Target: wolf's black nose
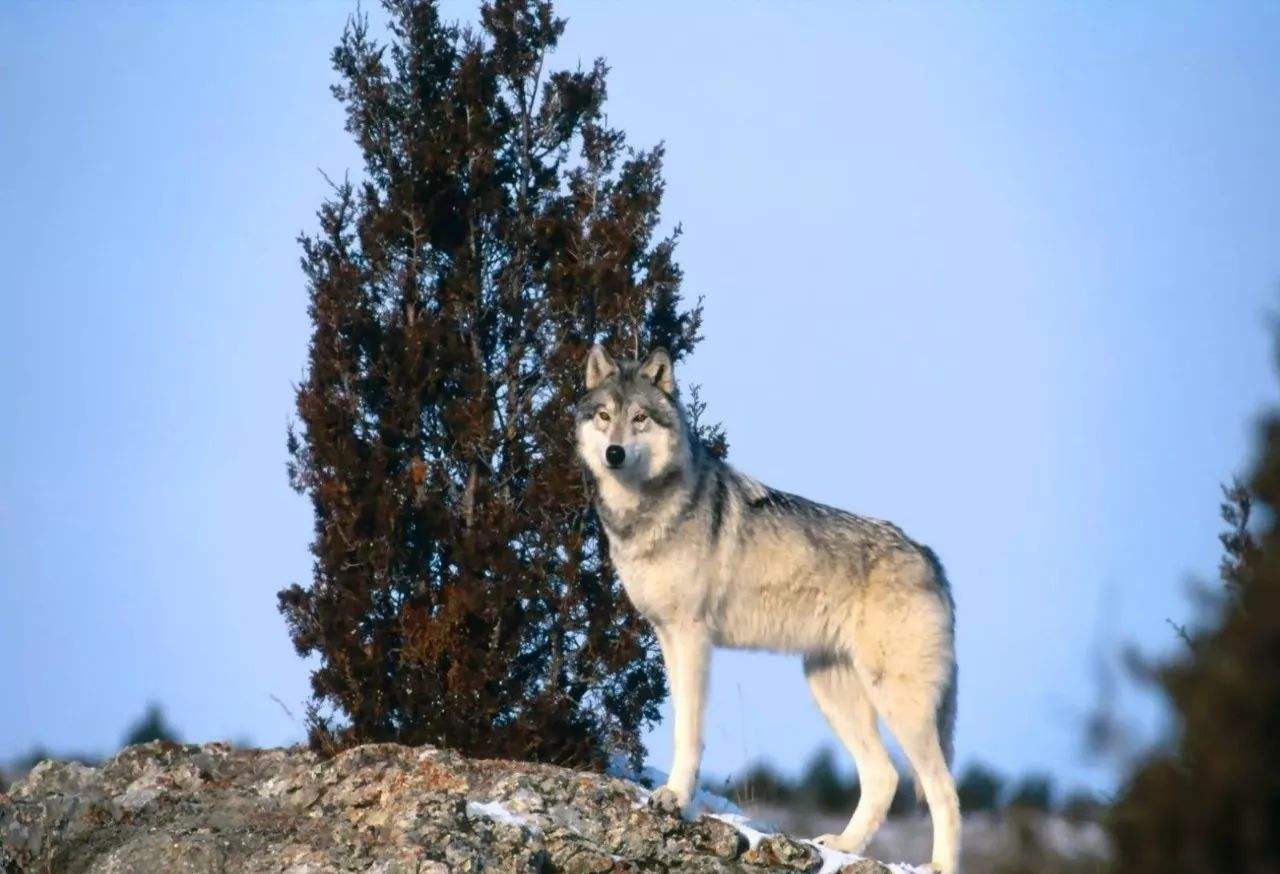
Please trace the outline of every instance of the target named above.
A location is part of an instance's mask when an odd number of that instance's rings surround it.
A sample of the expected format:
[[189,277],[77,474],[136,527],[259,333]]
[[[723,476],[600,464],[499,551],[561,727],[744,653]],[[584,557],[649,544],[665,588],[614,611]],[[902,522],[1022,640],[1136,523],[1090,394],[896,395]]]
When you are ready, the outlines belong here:
[[625,452],[622,446],[614,444],[607,447],[605,454],[606,460],[609,466],[614,468],[619,467],[623,464],[625,457]]

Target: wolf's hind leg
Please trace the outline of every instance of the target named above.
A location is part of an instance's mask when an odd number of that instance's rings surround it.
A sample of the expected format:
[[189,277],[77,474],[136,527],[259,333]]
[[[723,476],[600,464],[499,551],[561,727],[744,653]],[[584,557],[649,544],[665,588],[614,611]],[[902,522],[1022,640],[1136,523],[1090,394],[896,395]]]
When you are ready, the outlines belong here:
[[960,832],[960,818],[957,791],[943,751],[938,732],[936,695],[928,684],[902,675],[886,675],[881,683],[870,687],[869,692],[879,713],[897,739],[921,786],[929,809],[933,830],[932,867],[943,874],[955,874],[958,867]]
[[822,835],[817,841],[846,852],[860,852],[885,819],[897,787],[898,774],[885,748],[877,726],[875,710],[851,662],[844,657],[827,654],[805,656],[804,669],[814,700],[833,730],[855,759],[861,791],[859,801],[848,825],[840,835]]

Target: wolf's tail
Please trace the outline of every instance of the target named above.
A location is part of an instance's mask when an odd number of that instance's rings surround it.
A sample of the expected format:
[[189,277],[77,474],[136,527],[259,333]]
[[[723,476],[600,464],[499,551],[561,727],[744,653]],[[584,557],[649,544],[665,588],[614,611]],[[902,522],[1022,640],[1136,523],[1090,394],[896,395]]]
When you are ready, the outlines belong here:
[[938,706],[937,713],[937,723],[939,740],[942,751],[948,766],[952,764],[954,752],[954,733],[958,702],[957,682],[958,678],[958,664],[953,660],[949,680]]
[[[936,712],[938,740],[948,768],[952,765],[954,750],[954,730],[958,701],[957,690],[958,668],[954,658],[947,684],[939,701]],[[918,774],[913,767],[912,772],[914,794],[917,805],[925,801],[923,788]]]
[[[948,768],[952,764],[954,751],[954,733],[958,702],[958,662],[955,652],[955,606],[948,578],[940,560],[932,549],[922,544],[917,544],[933,571],[938,593],[947,606],[950,618],[951,660],[949,673],[937,705],[935,715],[939,744]],[[924,801],[923,790],[919,777],[913,770],[914,787],[917,803]]]
[[954,748],[954,732],[958,703],[958,662],[955,651],[955,603],[944,567],[935,552],[927,546],[922,546],[922,551],[932,567],[939,594],[945,601],[950,615],[951,657],[950,673],[945,687],[939,701],[936,714],[938,737],[945,758],[948,765],[952,763]]

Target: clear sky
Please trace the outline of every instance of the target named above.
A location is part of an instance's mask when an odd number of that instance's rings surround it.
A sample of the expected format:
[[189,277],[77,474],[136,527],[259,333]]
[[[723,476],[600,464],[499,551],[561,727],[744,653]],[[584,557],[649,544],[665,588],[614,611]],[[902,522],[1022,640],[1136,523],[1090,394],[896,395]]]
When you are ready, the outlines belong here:
[[[571,20],[559,63],[611,62],[609,116],[638,145],[667,142],[667,219],[682,222],[686,294],[706,297],[706,339],[680,377],[697,383],[730,433],[732,462],[773,485],[898,523],[941,554],[957,590],[961,681],[958,758],[1107,789],[1111,772],[1081,758],[1082,721],[1096,696],[1095,657],[1129,642],[1155,653],[1177,645],[1166,620],[1191,616],[1188,581],[1214,576],[1219,483],[1247,467],[1258,412],[1276,399],[1270,330],[1280,273],[1280,5],[1267,3],[575,3],[558,7]],[[312,228],[324,180],[360,166],[329,88],[328,54],[352,5],[344,3],[14,3],[0,6],[0,257],[0,760],[40,743],[59,751],[108,752],[149,700],[161,702],[185,738],[293,742],[303,732],[272,696],[300,718],[308,680],[275,609],[275,591],[309,575],[310,506],[285,483],[284,433],[309,334],[296,233]],[[761,757],[794,771],[829,735],[791,658],[721,653],[714,662],[706,768],[724,776]],[[650,736],[654,765],[669,763],[667,728]],[[1124,707],[1150,726],[1153,706],[1130,691]],[[473,17],[472,4],[448,3],[447,16]]]

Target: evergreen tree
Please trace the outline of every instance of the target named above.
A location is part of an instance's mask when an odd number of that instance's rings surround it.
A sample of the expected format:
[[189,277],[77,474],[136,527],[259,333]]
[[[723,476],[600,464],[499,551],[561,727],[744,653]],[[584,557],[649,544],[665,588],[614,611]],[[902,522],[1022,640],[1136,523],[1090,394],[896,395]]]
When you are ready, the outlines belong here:
[[163,710],[158,704],[152,703],[147,708],[144,714],[128,728],[122,742],[122,746],[129,746],[155,741],[178,742],[178,733],[170,726],[164,716]]
[[[351,19],[333,55],[349,130],[364,153],[364,178],[337,184],[319,211],[319,233],[300,238],[313,326],[307,372],[295,398],[300,427],[289,430],[290,483],[313,501],[313,580],[281,591],[278,601],[299,654],[317,657],[309,719],[312,743],[324,749],[373,740],[439,744],[470,753],[600,766],[609,749],[640,756],[639,731],[657,717],[665,683],[651,633],[626,602],[612,570],[573,447],[571,407],[579,392],[585,353],[596,340],[628,355],[662,344],[679,360],[699,341],[700,306],[682,308],[675,236],[658,237],[662,150],[632,151],[604,118],[607,66],[549,72],[546,63],[565,27],[547,1],[499,0],[482,5],[478,30],[442,22],[434,2],[387,0],[390,38],[380,45],[365,18]],[[714,452],[726,446],[718,429],[702,428]]]
[[1047,775],[1041,774],[1029,774],[1021,779],[1012,789],[1007,803],[1009,807],[1048,812],[1053,808],[1053,786],[1051,778]]
[[[1280,414],[1272,413],[1264,426],[1260,458],[1247,488],[1229,487],[1221,512],[1229,530],[1221,537],[1226,552],[1221,568],[1224,588],[1205,627],[1183,633],[1188,645],[1182,655],[1162,668],[1158,679],[1174,710],[1175,732],[1169,747],[1154,754],[1131,775],[1111,816],[1116,853],[1116,870],[1126,874],[1216,872],[1259,874],[1280,870],[1280,482]],[[1255,504],[1268,511],[1256,536],[1249,521]]]
[[753,764],[742,777],[727,786],[725,794],[737,801],[740,805],[745,804],[789,801],[793,797],[795,789],[790,780],[776,771],[768,762],[760,761]]
[[836,759],[831,747],[824,745],[815,752],[808,762],[796,788],[796,796],[805,803],[822,810],[837,811],[855,806],[859,796],[859,786],[856,780],[846,780],[839,772]]
[[957,790],[962,811],[967,812],[993,811],[1000,808],[1004,781],[995,771],[981,764],[971,764],[965,770],[958,783]]

